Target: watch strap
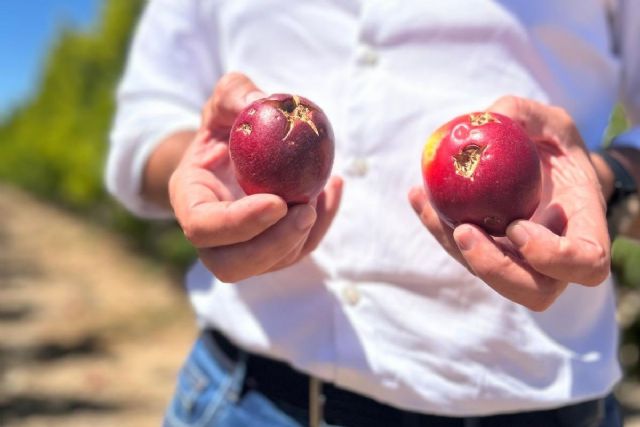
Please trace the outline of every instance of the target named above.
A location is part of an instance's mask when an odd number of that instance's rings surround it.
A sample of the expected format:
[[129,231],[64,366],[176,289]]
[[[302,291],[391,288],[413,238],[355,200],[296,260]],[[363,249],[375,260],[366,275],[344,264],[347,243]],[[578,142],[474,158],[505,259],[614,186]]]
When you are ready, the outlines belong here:
[[597,152],[607,164],[613,173],[614,177],[614,187],[613,192],[607,203],[609,208],[616,205],[631,195],[637,193],[637,185],[633,177],[621,163],[620,161],[613,156],[605,149],[600,149]]

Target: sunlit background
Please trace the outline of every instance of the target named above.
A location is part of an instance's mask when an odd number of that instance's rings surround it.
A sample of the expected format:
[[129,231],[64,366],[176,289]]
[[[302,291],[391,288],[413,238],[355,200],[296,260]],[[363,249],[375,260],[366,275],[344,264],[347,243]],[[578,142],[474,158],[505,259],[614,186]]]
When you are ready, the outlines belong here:
[[60,29],[67,27],[90,31],[93,24],[98,17],[100,0],[52,0],[47,2],[35,1],[7,1],[0,4],[0,59],[0,68],[2,75],[0,82],[0,114],[4,115],[35,91],[45,56]]
[[[180,277],[195,255],[174,224],[138,221],[110,199],[103,187],[102,174],[114,104],[114,91],[123,66],[132,30],[145,2],[141,0],[5,0],[0,3],[0,425],[9,427],[42,426],[158,426],[174,384],[176,372],[195,334],[195,326],[180,286]],[[614,263],[619,280],[619,318],[624,333],[620,352],[626,378],[618,393],[628,415],[626,426],[640,426],[640,389],[636,384],[640,371],[638,346],[640,342],[640,250],[636,239],[626,237],[615,240]],[[620,108],[613,115],[609,135],[615,135],[627,126]],[[635,235],[640,237],[640,226],[635,225]]]
[[176,373],[195,335],[195,325],[179,284],[183,269],[193,258],[193,253],[173,224],[148,223],[134,219],[106,195],[102,180],[104,159],[108,146],[107,136],[114,107],[114,89],[120,76],[132,28],[144,2],[140,0],[30,0],[0,2],[0,217],[0,426],[124,426],[138,427],[158,426],[175,383]]

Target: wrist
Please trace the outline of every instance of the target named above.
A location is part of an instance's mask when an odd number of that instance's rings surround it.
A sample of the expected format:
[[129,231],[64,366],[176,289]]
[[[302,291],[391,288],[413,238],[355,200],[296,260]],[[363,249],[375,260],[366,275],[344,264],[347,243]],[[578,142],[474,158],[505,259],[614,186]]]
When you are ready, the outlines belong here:
[[168,185],[170,177],[178,165],[186,149],[194,138],[195,131],[182,131],[173,134],[161,141],[149,157],[144,169],[141,190],[142,197],[151,202],[163,207],[170,207],[168,191]]
[[590,153],[591,160],[598,178],[601,188],[601,189],[605,202],[609,203],[614,192],[615,188],[615,176],[613,171],[604,158],[601,152],[599,151]]
[[613,183],[604,182],[608,189],[603,189],[603,193],[609,190],[609,194],[605,193],[605,199],[607,200],[609,208],[622,202],[630,196],[637,193],[637,185],[636,180],[632,174],[627,168],[622,158],[614,151],[609,151],[605,149],[600,149],[597,153],[601,161],[605,162],[605,166],[601,171],[604,181],[609,181],[613,176]]
[[640,208],[637,192],[637,170],[632,168],[629,161],[637,153],[635,149],[628,153],[619,152],[617,147],[615,150],[600,149],[597,153],[591,154],[595,169],[599,167],[598,176],[603,186],[603,193],[607,202],[607,217],[609,232],[612,239],[621,234],[627,234],[632,229]]

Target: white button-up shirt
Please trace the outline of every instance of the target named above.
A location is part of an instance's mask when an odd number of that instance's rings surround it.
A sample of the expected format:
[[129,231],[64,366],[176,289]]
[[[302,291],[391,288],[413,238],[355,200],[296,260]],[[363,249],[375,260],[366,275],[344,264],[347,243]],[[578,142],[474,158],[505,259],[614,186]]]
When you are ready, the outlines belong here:
[[604,2],[595,0],[490,1],[358,0],[293,1],[289,0],[151,0],[137,32],[119,95],[107,175],[109,189],[134,212],[150,218],[171,215],[143,201],[139,196],[142,168],[158,141],[175,131],[198,128],[200,110],[221,74],[231,70],[245,73],[267,93],[286,92],[304,95],[322,107],[332,122],[337,140],[334,172],[345,179],[343,200],[338,215],[317,251],[291,268],[251,278],[235,285],[219,282],[199,263],[189,272],[186,285],[201,327],[218,328],[243,348],[284,360],[323,379],[398,407],[427,413],[464,416],[553,407],[605,395],[619,378],[614,296],[610,281],[593,289],[572,284],[549,310],[537,314],[500,296],[447,255],[419,221],[406,199],[409,188],[421,182],[420,157],[425,138],[439,125],[457,115],[483,109],[505,93],[563,106],[572,115],[589,147],[599,145],[612,108],[621,93],[631,118],[640,119],[640,41],[640,1],[608,6],[627,8],[610,24]]

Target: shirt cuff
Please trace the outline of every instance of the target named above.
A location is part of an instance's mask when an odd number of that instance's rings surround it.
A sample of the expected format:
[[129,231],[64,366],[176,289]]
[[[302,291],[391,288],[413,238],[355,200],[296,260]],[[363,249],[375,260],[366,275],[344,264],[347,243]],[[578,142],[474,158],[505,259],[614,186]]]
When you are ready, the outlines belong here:
[[153,131],[139,132],[137,136],[119,134],[117,130],[112,134],[112,147],[106,168],[106,183],[108,191],[130,211],[137,216],[150,219],[170,219],[174,217],[173,210],[158,205],[143,198],[141,192],[144,169],[149,158],[160,142],[171,135],[181,131],[198,129],[200,118],[195,114],[193,117],[184,118],[178,121],[155,127]]

